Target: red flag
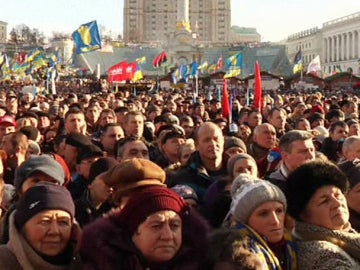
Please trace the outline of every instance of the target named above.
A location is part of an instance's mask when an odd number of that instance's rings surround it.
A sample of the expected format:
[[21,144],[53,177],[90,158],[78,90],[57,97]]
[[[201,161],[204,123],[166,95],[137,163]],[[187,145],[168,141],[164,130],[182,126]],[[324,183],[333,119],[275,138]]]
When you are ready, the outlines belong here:
[[230,114],[229,97],[228,92],[227,81],[225,78],[224,81],[222,92],[222,116],[227,119],[229,119]]
[[162,52],[154,58],[152,62],[153,66],[157,68],[161,66],[161,64],[167,61],[167,55],[165,51]]
[[223,68],[223,62],[222,57],[220,57],[217,62],[216,69],[219,70]]
[[255,75],[254,100],[254,109],[261,110],[262,108],[262,87],[261,83],[260,66],[257,60],[255,64]]
[[125,70],[125,74],[126,80],[132,80],[134,77],[135,71],[136,73],[137,66],[137,62],[133,62],[128,64]]
[[123,61],[113,66],[108,69],[108,81],[111,83],[116,83],[120,82],[128,80],[127,79],[126,70],[128,65],[126,61]]

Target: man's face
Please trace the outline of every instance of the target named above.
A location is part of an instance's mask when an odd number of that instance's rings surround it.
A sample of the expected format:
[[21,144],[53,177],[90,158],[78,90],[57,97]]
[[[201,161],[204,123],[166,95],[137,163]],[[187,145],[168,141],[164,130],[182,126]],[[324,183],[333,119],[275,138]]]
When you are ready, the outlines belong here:
[[126,143],[123,147],[124,147],[122,156],[117,159],[120,161],[128,159],[137,158],[148,159],[149,161],[149,153],[148,149],[144,143],[142,141],[139,140],[135,141],[131,141]]
[[182,138],[173,138],[166,140],[166,141],[163,145],[163,149],[166,155],[173,156],[177,156],[179,151],[180,145],[184,143],[184,139]]
[[132,115],[134,116],[130,116],[128,120],[125,124],[125,131],[127,136],[134,136],[138,138],[141,138],[143,134],[144,124],[144,120],[142,116],[140,115]]
[[80,113],[76,113],[76,114],[69,114],[65,121],[65,128],[68,133],[82,133],[85,126],[85,123],[84,114]]
[[102,128],[103,127],[110,123],[115,123],[115,118],[113,114],[109,112],[105,113],[101,113],[100,115],[99,124]]
[[269,123],[273,125],[276,129],[281,130],[283,130],[285,126],[286,121],[286,117],[285,113],[281,110],[275,110],[272,115],[273,116],[269,117]]
[[247,121],[249,126],[252,128],[253,128],[261,124],[262,122],[262,117],[260,113],[258,112],[255,112],[251,113],[248,117],[248,121]]
[[9,157],[16,154],[16,150],[13,145],[11,141],[11,135],[12,134],[3,136],[1,143],[1,149],[5,151],[8,157]]
[[94,124],[98,119],[100,114],[100,110],[99,107],[95,106],[88,108],[86,113],[86,117],[89,122],[89,123]]
[[68,144],[65,144],[64,153],[63,152],[65,162],[66,162],[70,170],[70,171],[74,171],[76,167],[76,160],[78,153],[78,149],[75,147]]
[[315,159],[315,149],[312,139],[307,139],[309,140],[301,140],[295,141],[291,143],[291,149],[290,153],[285,151],[281,152],[282,158],[285,164],[285,165],[289,170],[291,172],[304,163]]
[[360,159],[360,141],[356,141],[358,140],[354,141],[346,151],[343,151],[344,157],[349,161],[353,161],[355,159]]
[[181,126],[182,126],[185,132],[185,134],[186,138],[189,138],[192,134],[194,128],[194,124],[192,120],[191,122],[182,122]]
[[108,127],[106,131],[102,134],[101,141],[102,146],[103,146],[106,152],[111,151],[112,154],[114,152],[114,148],[117,141],[124,137],[124,133],[121,127],[119,126],[111,126],[113,127]]
[[3,123],[5,124],[0,125],[0,141],[4,136],[4,135],[8,134],[12,132],[15,132],[15,127],[11,125],[7,124]]
[[260,146],[267,149],[271,149],[275,147],[276,141],[276,133],[275,128],[271,125],[265,124],[260,127],[259,128],[257,134],[254,133],[254,137],[253,138],[254,142],[258,144]]
[[205,127],[200,128],[198,133],[197,144],[197,149],[202,159],[214,160],[222,157],[224,143],[224,139],[221,129],[216,126],[207,126]]
[[348,135],[349,131],[349,129],[346,125],[345,127],[340,126],[336,126],[334,130],[330,133],[331,138],[333,141],[337,141],[341,139],[345,139]]

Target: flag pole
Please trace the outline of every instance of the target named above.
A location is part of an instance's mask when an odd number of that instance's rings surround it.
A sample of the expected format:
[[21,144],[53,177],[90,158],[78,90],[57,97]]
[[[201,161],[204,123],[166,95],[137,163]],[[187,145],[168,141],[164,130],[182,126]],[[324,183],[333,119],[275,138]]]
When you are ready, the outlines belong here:
[[198,97],[198,92],[199,94],[198,89],[199,91],[198,86],[198,71],[196,71],[195,76],[195,88],[194,103],[195,103]]

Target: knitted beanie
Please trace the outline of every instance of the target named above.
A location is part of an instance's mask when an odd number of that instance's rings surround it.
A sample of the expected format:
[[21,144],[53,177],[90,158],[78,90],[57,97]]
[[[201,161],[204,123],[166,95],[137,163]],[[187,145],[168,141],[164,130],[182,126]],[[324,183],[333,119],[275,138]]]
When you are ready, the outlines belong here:
[[16,205],[15,220],[15,224],[19,230],[24,226],[26,222],[39,213],[45,210],[62,210],[69,213],[71,217],[71,221],[74,217],[75,213],[75,207],[71,196],[69,191],[65,187],[61,186],[51,183],[46,182],[42,182],[27,190],[23,196],[20,199]]
[[133,195],[126,204],[124,208],[120,212],[116,212],[112,215],[110,217],[113,221],[123,227],[127,228],[131,235],[136,231],[139,225],[145,221],[147,217],[159,211],[168,210],[173,211],[181,216],[188,210],[186,203],[177,193],[165,187],[161,187],[153,186],[154,187],[149,187]]
[[262,204],[271,201],[275,201],[279,202],[283,204],[286,211],[287,204],[285,196],[281,190],[276,186],[265,180],[262,180],[250,175],[246,174],[240,174],[234,181],[232,184],[231,191],[232,201],[231,205],[230,212],[233,216],[237,222],[245,224],[247,223],[249,218],[255,209]]
[[234,167],[237,161],[243,159],[251,160],[256,166],[256,162],[254,158],[250,155],[245,153],[241,153],[233,156],[228,160],[227,165],[227,171],[229,176],[234,177],[233,173]]

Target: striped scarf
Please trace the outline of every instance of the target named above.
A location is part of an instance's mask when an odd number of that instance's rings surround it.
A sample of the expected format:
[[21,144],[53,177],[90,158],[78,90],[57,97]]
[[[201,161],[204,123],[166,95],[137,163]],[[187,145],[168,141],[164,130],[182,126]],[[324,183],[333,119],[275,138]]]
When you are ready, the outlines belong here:
[[255,231],[248,226],[244,224],[240,224],[236,226],[241,236],[250,238],[249,244],[249,248],[250,252],[256,254],[261,261],[267,263],[269,269],[273,270],[296,270],[297,268],[296,247],[295,243],[292,238],[291,234],[284,232],[284,242],[286,249],[285,248],[286,265],[285,269],[282,268],[278,259],[270,248],[266,242],[263,237],[262,237]]

